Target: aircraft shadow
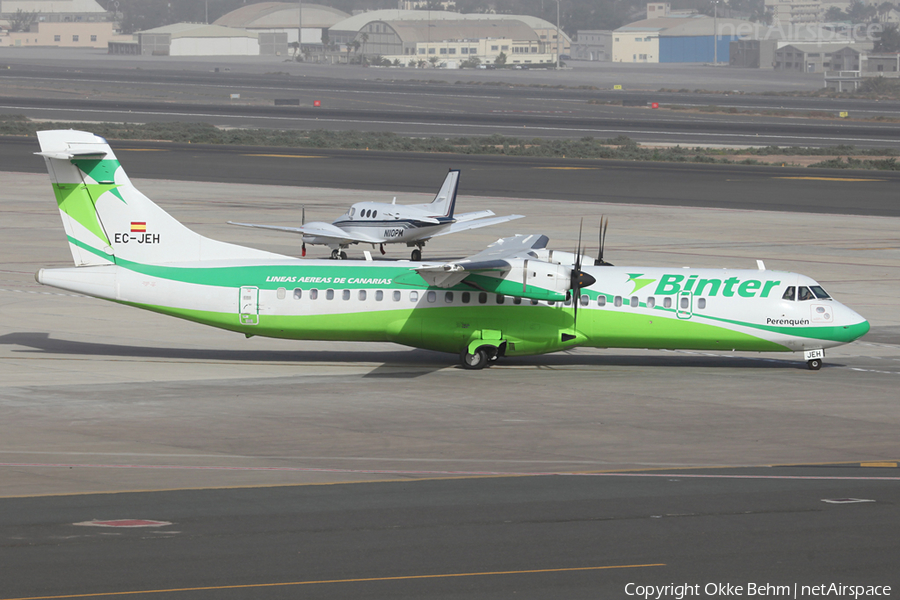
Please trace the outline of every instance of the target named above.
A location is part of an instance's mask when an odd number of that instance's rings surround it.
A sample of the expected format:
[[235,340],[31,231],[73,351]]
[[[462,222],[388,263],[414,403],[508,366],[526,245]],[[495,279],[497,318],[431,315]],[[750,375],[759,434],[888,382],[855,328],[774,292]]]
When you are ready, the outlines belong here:
[[[47,332],[17,332],[0,336],[0,344],[20,346],[25,349],[15,351],[66,355],[234,362],[277,362],[298,363],[329,362],[349,365],[364,362],[382,364],[365,377],[400,378],[413,378],[451,366],[461,369],[455,356],[426,350],[398,348],[387,355],[384,351],[349,350],[301,350],[293,351],[201,349],[171,348],[85,342],[51,338]],[[543,368],[600,367],[618,366],[625,367],[667,367],[757,369],[807,369],[802,356],[779,359],[762,356],[758,358],[739,355],[696,355],[668,352],[651,355],[607,355],[568,353],[503,358],[501,364],[509,366]],[[838,364],[825,362],[825,367]]]

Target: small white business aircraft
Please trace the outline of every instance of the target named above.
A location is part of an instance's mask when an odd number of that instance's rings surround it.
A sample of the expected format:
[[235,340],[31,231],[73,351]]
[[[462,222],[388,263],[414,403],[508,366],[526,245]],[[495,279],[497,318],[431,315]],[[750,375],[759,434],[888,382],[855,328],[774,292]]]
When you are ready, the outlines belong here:
[[385,255],[384,244],[403,243],[412,248],[411,261],[421,261],[424,244],[431,238],[467,230],[489,226],[524,217],[514,214],[495,218],[493,211],[487,210],[454,215],[460,174],[458,170],[450,170],[434,200],[428,204],[408,205],[397,205],[395,196],[393,203],[361,202],[353,204],[349,211],[331,223],[321,222],[305,223],[305,208],[300,227],[295,227],[229,222],[229,224],[301,234],[303,243],[301,255],[306,256],[306,244],[325,245],[332,249],[331,259],[347,259],[345,250],[350,244],[367,243],[380,246],[381,253]]
[[76,267],[38,270],[36,278],[39,283],[244,334],[291,339],[338,341],[388,341],[415,347],[459,354],[464,368],[479,369],[504,356],[534,355],[579,347],[803,352],[810,369],[820,369],[825,349],[852,342],[869,331],[869,323],[854,311],[831,298],[817,282],[801,274],[764,270],[679,269],[611,266],[600,257],[592,265],[582,267],[584,255],[548,250],[545,235],[517,236],[500,240],[472,257],[452,262],[346,261],[300,259],[213,240],[193,232],[135,189],[105,139],[84,131],[38,131],[38,137]]

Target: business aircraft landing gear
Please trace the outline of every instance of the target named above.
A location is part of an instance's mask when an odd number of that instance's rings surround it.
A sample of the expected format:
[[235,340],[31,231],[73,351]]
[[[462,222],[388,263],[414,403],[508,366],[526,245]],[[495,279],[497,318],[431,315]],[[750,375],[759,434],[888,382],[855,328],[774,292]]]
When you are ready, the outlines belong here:
[[420,249],[419,248],[415,248],[411,253],[411,260],[415,262],[421,261],[422,257],[422,254]]
[[808,368],[815,371],[821,369],[822,365],[822,359],[812,359],[807,361]]
[[334,249],[331,253],[331,259],[336,260],[347,260],[347,256],[346,252],[338,249]]

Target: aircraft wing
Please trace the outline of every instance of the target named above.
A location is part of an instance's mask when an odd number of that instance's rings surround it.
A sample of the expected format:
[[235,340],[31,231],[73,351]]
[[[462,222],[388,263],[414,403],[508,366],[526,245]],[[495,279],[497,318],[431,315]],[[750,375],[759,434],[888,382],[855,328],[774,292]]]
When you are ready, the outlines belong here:
[[[429,237],[436,237],[466,230],[479,228],[493,225],[525,217],[522,215],[514,214],[505,216],[489,218],[481,218],[473,217],[472,220],[459,221]],[[492,211],[480,211],[489,213]],[[475,215],[480,213],[468,213]],[[461,215],[462,218],[467,215]]]
[[319,222],[314,222],[298,227],[279,226],[242,223],[228,221],[229,224],[247,227],[265,229],[299,234],[305,236],[313,237],[317,238],[316,244],[327,243],[328,240],[332,240],[336,243],[352,243],[356,242],[369,243],[381,243],[383,240],[376,239],[365,236],[355,235],[349,233],[344,230],[329,223]]

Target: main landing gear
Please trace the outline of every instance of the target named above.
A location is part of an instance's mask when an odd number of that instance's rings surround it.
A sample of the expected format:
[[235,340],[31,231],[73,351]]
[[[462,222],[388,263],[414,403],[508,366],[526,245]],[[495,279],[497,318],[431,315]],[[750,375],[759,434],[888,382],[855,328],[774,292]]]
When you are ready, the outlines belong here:
[[408,243],[408,247],[415,246],[411,253],[411,261],[418,262],[422,260],[422,249],[425,244],[425,240],[417,242]]
[[479,370],[496,362],[501,353],[499,348],[492,346],[482,346],[470,354],[466,348],[460,354],[462,368],[469,370]]
[[822,365],[822,359],[812,359],[807,361],[807,365],[810,370],[817,370],[821,369]]
[[345,251],[338,249],[333,249],[331,253],[331,259],[336,260],[347,260],[348,257]]

